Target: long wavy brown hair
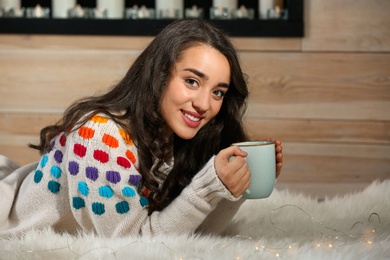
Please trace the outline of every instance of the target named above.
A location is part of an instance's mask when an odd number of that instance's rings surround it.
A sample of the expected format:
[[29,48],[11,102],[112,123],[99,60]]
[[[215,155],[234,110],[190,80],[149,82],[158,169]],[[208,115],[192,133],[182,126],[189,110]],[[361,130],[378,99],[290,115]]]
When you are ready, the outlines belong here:
[[[49,149],[51,140],[60,132],[64,132],[76,126],[80,127],[88,118],[81,119],[87,114],[105,113],[121,126],[131,137],[138,150],[139,171],[142,176],[142,181],[139,189],[145,187],[150,191],[149,198],[149,214],[156,210],[161,210],[174,200],[191,181],[193,177],[207,162],[210,158],[221,150],[236,142],[248,139],[243,126],[242,119],[246,109],[246,101],[248,94],[246,76],[242,71],[236,51],[229,39],[222,31],[208,22],[196,19],[184,19],[173,22],[161,31],[135,61],[129,69],[124,78],[105,94],[81,99],[68,108],[59,122],[41,129],[39,145],[29,145],[43,153]],[[184,50],[199,44],[204,44],[216,49],[226,57],[230,64],[231,74],[231,81],[219,113],[190,140],[185,140],[173,134],[172,138],[163,137],[166,124],[160,112],[160,102],[171,76],[174,67]],[[166,163],[170,163],[173,159],[174,163],[170,173],[162,172],[161,167]]]

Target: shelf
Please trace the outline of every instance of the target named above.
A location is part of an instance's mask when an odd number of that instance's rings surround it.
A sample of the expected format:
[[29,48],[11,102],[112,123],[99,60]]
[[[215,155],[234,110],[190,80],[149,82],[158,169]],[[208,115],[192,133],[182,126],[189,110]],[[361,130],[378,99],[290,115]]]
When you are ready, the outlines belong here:
[[[137,36],[156,36],[163,28],[174,20],[154,19],[130,20],[132,19],[61,19],[49,18],[45,19],[41,18],[0,18],[0,34],[46,34],[69,35],[106,35]],[[244,19],[236,20],[209,20],[207,16],[205,18],[222,29],[231,36],[238,37],[304,37],[303,5],[303,0],[285,0],[288,7],[288,19],[284,20],[262,20],[258,19],[248,20]],[[199,1],[199,3],[209,3],[205,1]],[[185,1],[189,5],[191,1]],[[250,8],[257,8],[256,5]]]
[[[32,19],[22,18],[18,19],[10,18],[2,18],[0,21],[0,33],[5,34],[48,34],[71,35],[123,35],[146,36],[154,36],[167,25],[174,20],[131,20],[119,19],[115,20],[111,19]],[[303,37],[303,22],[297,21],[275,20],[209,20],[211,22],[225,30],[230,36],[245,37],[257,36],[262,37]]]

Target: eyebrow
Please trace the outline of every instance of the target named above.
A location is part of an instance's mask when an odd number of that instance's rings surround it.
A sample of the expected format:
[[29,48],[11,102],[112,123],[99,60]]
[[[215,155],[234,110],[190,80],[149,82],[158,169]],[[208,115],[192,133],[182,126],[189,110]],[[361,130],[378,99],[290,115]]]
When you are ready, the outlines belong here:
[[[197,70],[193,68],[187,68],[183,70],[185,71],[189,71],[193,73],[199,77],[204,79],[207,80],[209,79],[209,77],[200,71]],[[221,83],[223,82],[219,83],[218,82],[218,86],[226,88],[229,88],[229,84],[225,83]]]

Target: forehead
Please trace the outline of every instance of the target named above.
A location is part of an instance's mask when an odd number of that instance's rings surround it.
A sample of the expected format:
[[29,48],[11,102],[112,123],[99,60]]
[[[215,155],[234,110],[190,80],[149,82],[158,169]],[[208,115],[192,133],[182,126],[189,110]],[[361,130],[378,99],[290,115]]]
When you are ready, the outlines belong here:
[[176,65],[179,63],[207,63],[211,64],[222,63],[226,63],[230,68],[230,63],[225,55],[220,52],[220,51],[209,45],[198,43],[200,44],[193,45],[183,50],[178,57],[176,61]]
[[189,44],[184,48],[180,52],[177,57],[176,62],[178,62],[183,59],[183,55],[184,56],[190,52],[193,52],[197,50],[206,50],[210,51],[211,50],[219,53],[222,55],[223,55],[219,50],[210,45],[204,43],[198,42],[194,42],[190,44]]
[[230,64],[227,58],[220,52],[216,49],[210,46],[206,45],[197,45],[186,49],[182,54],[181,59],[177,61],[173,68],[172,73],[174,76],[177,73],[192,71],[192,72],[197,71],[196,75],[202,75],[202,77],[215,83],[217,81],[220,83],[229,84],[230,80],[231,72]]

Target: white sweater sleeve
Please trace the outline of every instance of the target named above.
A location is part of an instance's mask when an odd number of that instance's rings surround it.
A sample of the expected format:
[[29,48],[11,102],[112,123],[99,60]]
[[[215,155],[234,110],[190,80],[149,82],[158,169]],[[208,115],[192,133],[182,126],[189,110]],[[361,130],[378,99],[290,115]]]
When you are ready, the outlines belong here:
[[[109,237],[126,235],[130,234],[151,235],[162,233],[182,233],[195,231],[198,227],[215,208],[222,199],[233,201],[237,201],[219,180],[215,172],[213,156],[192,181],[170,205],[160,212],[155,211],[149,217],[147,208],[148,204],[147,198],[137,192],[137,188],[141,179],[141,175],[138,171],[137,151],[130,138],[113,121],[101,116],[95,116],[77,131],[74,131],[67,135],[58,136],[45,164],[50,165],[50,170],[52,176],[60,178],[58,172],[63,172],[63,177],[67,178],[69,207],[77,223],[86,231],[93,231],[100,235]],[[37,169],[44,173],[48,168]],[[57,187],[53,186],[54,192]]]

